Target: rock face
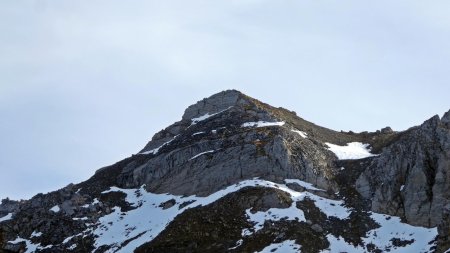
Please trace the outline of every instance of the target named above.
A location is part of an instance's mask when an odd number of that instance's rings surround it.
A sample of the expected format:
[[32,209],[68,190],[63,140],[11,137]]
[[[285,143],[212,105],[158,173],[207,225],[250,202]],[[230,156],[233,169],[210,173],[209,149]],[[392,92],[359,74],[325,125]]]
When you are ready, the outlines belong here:
[[356,187],[363,197],[371,200],[372,209],[377,212],[387,213],[402,217],[409,223],[415,225],[433,227],[440,225],[443,221],[443,215],[447,218],[448,212],[444,207],[449,204],[450,196],[450,129],[449,125],[450,111],[441,119],[436,116],[424,122],[421,126],[412,128],[403,133],[399,140],[385,149],[379,157],[375,158],[372,162],[356,181]]
[[[252,252],[273,249],[284,243],[295,253],[294,244],[304,252],[377,252],[420,249],[424,252],[445,252],[450,245],[450,198],[449,194],[450,148],[450,110],[441,118],[435,116],[420,126],[399,133],[387,127],[373,133],[337,132],[306,121],[289,110],[273,107],[234,90],[227,90],[204,99],[188,107],[180,120],[156,134],[140,152],[113,165],[99,169],[91,179],[47,194],[39,194],[29,200],[19,201],[4,200],[0,206],[0,252],[132,252]],[[352,147],[368,147],[376,156],[370,155],[349,160],[339,160],[341,153],[351,158]],[[395,216],[410,224],[422,227],[409,228]],[[365,145],[346,145],[354,142],[361,142]],[[384,233],[387,227],[398,230]]]
[[403,217],[411,224],[432,227],[437,226],[442,219],[443,207],[448,203],[450,195],[449,188],[450,177],[448,173],[450,169],[450,129],[445,123],[446,117],[441,120],[436,115],[418,127],[410,129],[403,134],[397,142],[386,148],[380,156],[374,159],[371,165],[361,174],[356,183],[356,187],[361,194],[372,201],[372,210],[379,212],[388,213]]
[[[267,127],[261,128],[247,127],[243,125],[261,122],[269,122],[287,125],[281,117],[275,113],[276,109],[257,102],[236,91],[222,92],[189,107],[183,116],[183,120],[156,134],[152,141],[137,155],[149,157],[145,163],[137,165],[129,164],[118,177],[118,185],[126,188],[137,187],[146,183],[148,190],[155,192],[169,192],[173,194],[195,194],[206,195],[247,178],[259,177],[274,181],[279,181],[285,178],[300,178],[309,182],[313,182],[323,188],[332,188],[333,184],[328,180],[331,174],[331,162],[333,157],[322,144],[303,138],[293,131],[294,126],[281,127]],[[150,151],[159,148],[163,149],[165,154],[155,155]]]

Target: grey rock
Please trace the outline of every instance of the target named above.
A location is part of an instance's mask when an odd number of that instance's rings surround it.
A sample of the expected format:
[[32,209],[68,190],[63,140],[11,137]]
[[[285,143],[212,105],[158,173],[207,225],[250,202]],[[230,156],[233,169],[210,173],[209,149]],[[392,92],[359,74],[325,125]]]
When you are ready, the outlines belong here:
[[228,90],[216,94],[208,98],[203,99],[195,104],[190,106],[186,109],[182,119],[189,120],[207,114],[207,113],[212,114],[225,110],[231,107],[236,105],[241,98],[243,94],[238,91],[234,90]]
[[[265,121],[274,122],[279,120],[277,115],[264,105],[260,105],[236,91],[226,91],[203,100],[188,108],[183,118],[187,119],[207,113],[211,114],[233,107],[209,119],[194,125],[186,125],[185,130],[162,149],[157,156],[152,156],[143,163],[131,162],[123,169],[117,180],[119,186],[128,188],[146,185],[147,190],[160,193],[167,192],[180,195],[190,195],[195,194],[204,196],[245,179],[257,177],[279,182],[286,178],[298,178],[311,182],[324,189],[335,188],[335,184],[329,180],[332,176],[330,172],[331,162],[335,157],[321,144],[308,139],[304,140],[298,134],[291,132],[291,126],[255,128],[244,128],[240,126],[246,122]],[[221,129],[215,134],[210,132],[193,137],[192,133],[201,131],[207,129]],[[144,150],[156,146],[153,139]],[[191,138],[201,138],[201,140],[195,141]]]
[[381,131],[382,134],[386,134],[393,133],[394,132],[391,127],[384,127],[386,128],[382,128]]
[[356,182],[356,187],[362,196],[371,200],[372,210],[404,217],[410,224],[433,227],[438,225],[442,217],[442,209],[449,201],[450,171],[450,131],[444,127],[438,116],[436,116],[424,122],[420,127],[408,130],[397,142],[386,148],[380,156],[374,159],[372,163],[361,175]]
[[311,227],[311,229],[318,233],[321,233],[325,230],[318,224],[313,224]]
[[16,211],[19,207],[20,202],[18,201],[11,200],[8,198],[4,199],[2,199],[0,206],[0,216],[3,216],[9,213],[12,213]]
[[167,201],[160,204],[159,207],[164,208],[162,209],[167,209],[173,207],[176,203],[175,199],[171,199]]
[[450,128],[450,110],[446,112],[441,119],[442,124],[443,124],[448,128]]

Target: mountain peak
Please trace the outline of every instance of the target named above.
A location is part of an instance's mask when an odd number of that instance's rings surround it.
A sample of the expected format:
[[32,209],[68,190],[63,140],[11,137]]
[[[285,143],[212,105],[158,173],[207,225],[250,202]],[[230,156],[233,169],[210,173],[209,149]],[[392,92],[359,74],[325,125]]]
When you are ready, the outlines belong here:
[[207,98],[205,98],[190,106],[186,109],[182,118],[183,120],[187,120],[201,116],[207,114],[214,114],[226,110],[231,107],[241,104],[251,102],[243,97],[248,97],[239,91],[235,90],[226,90],[215,94]]
[[[9,252],[116,252],[269,252],[282,243],[296,247],[282,252],[296,252],[300,249],[305,252],[372,252],[397,251],[445,253],[450,245],[450,201],[447,194],[448,188],[450,134],[448,127],[450,111],[440,120],[436,115],[422,125],[403,132],[394,132],[389,127],[373,133],[337,132],[314,124],[298,117],[294,112],[266,104],[235,90],[226,90],[199,101],[187,108],[181,120],[169,126],[155,135],[141,152],[100,170],[88,180],[79,184],[72,184],[54,192],[37,195],[30,200],[18,202],[6,200],[0,204],[0,253],[5,249]],[[412,227],[399,221],[406,222],[420,227]]]

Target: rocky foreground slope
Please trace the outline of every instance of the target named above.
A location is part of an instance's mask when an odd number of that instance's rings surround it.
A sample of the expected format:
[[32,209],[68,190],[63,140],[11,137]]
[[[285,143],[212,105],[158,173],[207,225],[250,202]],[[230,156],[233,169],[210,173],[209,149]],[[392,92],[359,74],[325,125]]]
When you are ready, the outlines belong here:
[[441,119],[437,116],[403,132],[394,132],[389,127],[373,133],[338,132],[315,125],[297,116],[295,112],[270,106],[231,89],[214,95],[187,108],[181,120],[161,131],[138,153],[115,164],[98,170],[93,177],[82,183],[69,185],[55,192],[39,194],[28,200],[16,201],[5,199],[0,206],[0,252],[442,252],[446,252],[450,246],[449,234],[450,230],[450,110]]

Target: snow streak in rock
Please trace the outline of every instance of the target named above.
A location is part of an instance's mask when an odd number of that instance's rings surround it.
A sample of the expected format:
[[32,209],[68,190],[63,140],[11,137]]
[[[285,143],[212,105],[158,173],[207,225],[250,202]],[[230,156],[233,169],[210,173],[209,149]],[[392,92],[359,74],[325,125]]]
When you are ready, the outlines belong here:
[[190,158],[189,160],[192,160],[198,158],[198,157],[203,155],[205,154],[212,153],[213,153],[217,150],[211,150],[203,152],[202,152]]
[[192,120],[191,126],[196,124],[201,121],[203,121],[209,118],[219,114],[228,110],[234,106],[231,106],[226,109],[221,111],[220,111],[216,113],[211,114],[207,113],[201,116],[194,118],[190,119]]
[[301,137],[306,138],[307,138],[307,133],[302,131],[296,130],[291,130],[291,131],[296,133],[300,135]]
[[167,145],[177,138],[179,136],[177,135],[175,136],[170,140],[164,143],[157,148],[147,151],[145,151],[138,154],[145,154],[143,155],[151,154],[156,155],[159,151],[160,149],[166,145]]
[[9,213],[5,216],[0,218],[0,222],[2,222],[7,221],[12,219],[12,213]]
[[273,122],[259,121],[257,122],[249,122],[243,123],[241,127],[253,127],[257,128],[262,127],[279,126],[283,126],[285,123],[284,121],[280,122]]

